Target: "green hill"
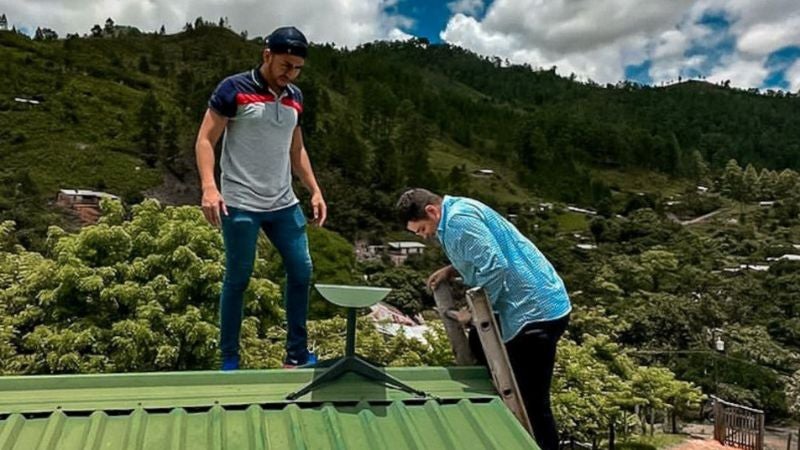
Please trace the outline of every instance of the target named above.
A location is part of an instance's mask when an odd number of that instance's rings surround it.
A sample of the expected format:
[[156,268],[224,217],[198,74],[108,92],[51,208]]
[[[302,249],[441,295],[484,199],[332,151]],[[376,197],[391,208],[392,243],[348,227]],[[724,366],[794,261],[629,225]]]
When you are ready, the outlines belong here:
[[[349,51],[322,44],[314,47],[299,83],[305,94],[304,132],[313,162],[331,203],[331,226],[349,237],[364,229],[384,233],[394,195],[405,186],[421,185],[452,193],[467,194],[510,207],[531,202],[537,197],[594,205],[611,196],[608,171],[619,177],[657,171],[668,179],[698,179],[703,165],[720,168],[731,158],[769,168],[800,168],[800,128],[796,124],[800,106],[795,96],[766,96],[693,81],[659,89],[626,83],[610,87],[558,77],[553,70],[538,70],[525,66],[506,66],[496,58],[484,58],[460,48],[414,40],[404,43],[375,42]],[[11,218],[37,236],[54,217],[41,207],[61,187],[107,190],[135,203],[144,191],[160,193],[164,201],[185,201],[193,195],[170,198],[175,182],[187,185],[183,191],[196,189],[192,143],[209,94],[223,77],[257,65],[261,46],[258,39],[248,40],[228,29],[208,24],[170,36],[129,31],[113,37],[77,37],[38,41],[10,32],[0,32],[0,62],[5,82],[0,85],[1,218]],[[497,174],[490,180],[470,176],[476,168],[491,168]],[[38,104],[18,102],[15,98],[37,100]]]

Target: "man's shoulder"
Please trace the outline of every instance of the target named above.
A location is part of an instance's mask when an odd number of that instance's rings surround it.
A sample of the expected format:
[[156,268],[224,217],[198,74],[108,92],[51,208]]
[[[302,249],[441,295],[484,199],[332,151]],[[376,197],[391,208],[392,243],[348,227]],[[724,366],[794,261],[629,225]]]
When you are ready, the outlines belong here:
[[249,70],[231,75],[223,79],[219,84],[220,87],[224,87],[229,89],[249,91],[253,89],[257,86],[252,77],[252,71]]
[[452,228],[463,228],[467,227],[473,222],[477,220],[481,220],[481,216],[479,208],[471,199],[463,197],[449,197],[445,199],[443,206],[446,210],[444,226],[445,230]]
[[448,216],[452,218],[459,216],[480,216],[480,213],[489,208],[479,201],[468,197],[463,197],[447,196],[444,200],[444,205],[448,212]]

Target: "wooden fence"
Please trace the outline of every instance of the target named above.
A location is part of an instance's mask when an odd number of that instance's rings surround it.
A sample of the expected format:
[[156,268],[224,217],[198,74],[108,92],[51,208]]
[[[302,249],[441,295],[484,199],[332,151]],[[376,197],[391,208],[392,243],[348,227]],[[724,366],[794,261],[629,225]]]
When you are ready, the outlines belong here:
[[732,446],[750,450],[764,450],[765,418],[763,411],[728,402],[712,396],[714,403],[714,438],[724,445]]

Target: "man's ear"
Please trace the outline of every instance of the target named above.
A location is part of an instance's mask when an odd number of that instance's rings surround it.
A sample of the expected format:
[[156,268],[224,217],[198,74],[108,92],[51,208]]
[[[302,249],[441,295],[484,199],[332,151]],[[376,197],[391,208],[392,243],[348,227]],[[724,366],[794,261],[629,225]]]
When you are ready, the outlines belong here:
[[432,218],[436,219],[438,214],[438,211],[435,205],[429,204],[424,207],[427,214],[430,218]]

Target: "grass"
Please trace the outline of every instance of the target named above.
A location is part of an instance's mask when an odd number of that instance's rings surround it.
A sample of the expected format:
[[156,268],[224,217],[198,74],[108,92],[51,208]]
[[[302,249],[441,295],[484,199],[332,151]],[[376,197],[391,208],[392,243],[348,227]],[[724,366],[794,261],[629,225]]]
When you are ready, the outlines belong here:
[[558,224],[559,231],[564,232],[582,232],[588,230],[589,220],[586,215],[572,212],[565,212],[555,217]]
[[501,166],[496,162],[481,161],[479,157],[460,148],[455,144],[451,144],[436,140],[431,143],[430,164],[432,169],[439,177],[446,177],[454,166],[464,165],[468,174],[478,169],[488,168],[495,171],[495,175],[488,178],[482,178],[469,175],[468,188],[474,192],[474,196],[486,199],[492,199],[498,203],[505,204],[526,204],[531,202],[535,199],[527,190],[521,187],[514,181],[515,176],[512,170]]
[[[147,168],[138,156],[140,143],[137,137],[137,115],[144,93],[112,78],[105,79],[93,76],[77,66],[67,69],[60,60],[66,52],[85,59],[88,65],[105,69],[109,66],[102,51],[88,47],[113,46],[116,42],[76,41],[78,45],[87,47],[86,52],[68,52],[64,41],[36,43],[3,32],[0,38],[0,65],[8,75],[8,80],[0,86],[0,119],[6,126],[6,132],[0,131],[0,163],[8,172],[28,171],[38,190],[44,198],[54,197],[59,188],[100,189],[125,197],[158,185],[162,179],[160,170]],[[39,105],[22,104],[12,101],[16,96],[27,97],[35,96],[42,101]]]
[[603,181],[613,190],[634,193],[642,192],[646,193],[659,194],[665,197],[682,193],[692,184],[685,180],[677,180],[660,173],[639,169],[631,170],[595,169],[592,172],[592,177]]

